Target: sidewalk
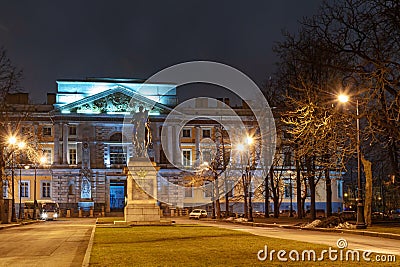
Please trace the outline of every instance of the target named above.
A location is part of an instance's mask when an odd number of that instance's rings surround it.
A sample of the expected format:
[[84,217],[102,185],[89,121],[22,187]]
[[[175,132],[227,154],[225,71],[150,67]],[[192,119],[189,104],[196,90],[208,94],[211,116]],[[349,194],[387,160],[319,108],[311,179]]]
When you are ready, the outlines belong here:
[[400,240],[400,234],[389,233],[383,232],[379,232],[369,231],[368,228],[365,230],[347,229],[325,228],[317,228],[319,227],[310,228],[302,227],[299,225],[307,221],[303,220],[298,220],[294,218],[270,218],[265,222],[257,222],[257,220],[254,222],[250,222],[234,220],[222,220],[216,222],[227,223],[231,223],[244,225],[256,227],[278,227],[288,229],[294,229],[311,231],[330,232],[344,233],[375,237],[388,238],[393,239]]
[[0,230],[6,229],[14,227],[22,226],[23,225],[27,225],[35,223],[38,223],[42,221],[38,220],[35,220],[37,221],[32,220],[30,221],[14,222],[13,222],[9,224],[4,224],[0,223]]

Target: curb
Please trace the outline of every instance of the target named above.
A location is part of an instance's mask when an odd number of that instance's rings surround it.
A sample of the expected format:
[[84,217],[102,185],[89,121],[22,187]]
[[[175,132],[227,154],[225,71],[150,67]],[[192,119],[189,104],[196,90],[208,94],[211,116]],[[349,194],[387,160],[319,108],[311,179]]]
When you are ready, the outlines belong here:
[[84,258],[82,263],[82,267],[88,267],[90,262],[90,257],[93,245],[94,240],[94,236],[97,224],[98,219],[96,219],[96,222],[92,229],[91,235],[90,238],[87,249],[86,250]]
[[10,224],[2,224],[2,226],[0,226],[0,230],[12,228],[21,226],[28,225],[36,223],[39,223],[43,221],[38,220],[36,221],[31,221],[18,223]]
[[351,234],[367,236],[374,237],[378,237],[392,239],[400,240],[400,234],[384,233],[368,231],[358,231],[346,229],[321,228],[307,228],[298,226],[290,225],[270,224],[264,223],[242,222],[227,221],[225,222],[257,227],[275,227],[287,229],[305,230],[308,231],[330,232],[344,233]]

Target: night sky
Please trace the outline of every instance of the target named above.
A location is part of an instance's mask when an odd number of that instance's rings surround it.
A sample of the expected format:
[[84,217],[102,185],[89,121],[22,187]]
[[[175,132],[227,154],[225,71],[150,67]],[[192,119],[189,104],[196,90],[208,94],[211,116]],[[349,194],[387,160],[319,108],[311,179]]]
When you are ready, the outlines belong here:
[[[321,0],[229,1],[144,1],[106,1],[102,0],[90,1],[26,1],[2,1],[0,8],[0,45],[5,47],[12,62],[24,71],[24,78],[21,84],[24,90],[30,92],[32,102],[45,102],[47,92],[56,92],[56,79],[84,79],[88,77],[107,77],[146,78],[166,67],[183,62],[195,60],[209,60],[228,64],[242,71],[261,86],[274,71],[274,63],[276,59],[272,51],[273,43],[282,39],[281,30],[285,28],[292,32],[296,31],[299,19],[316,13]],[[178,91],[182,100],[194,92],[186,89]]]

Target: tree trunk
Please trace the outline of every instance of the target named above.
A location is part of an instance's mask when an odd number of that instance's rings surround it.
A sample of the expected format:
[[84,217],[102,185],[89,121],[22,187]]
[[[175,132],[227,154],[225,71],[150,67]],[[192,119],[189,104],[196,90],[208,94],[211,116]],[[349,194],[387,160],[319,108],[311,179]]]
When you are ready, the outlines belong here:
[[225,212],[226,210],[225,215],[225,216],[227,219],[230,215],[229,206],[229,195],[231,191],[230,189],[229,191],[227,180],[225,175]]
[[215,192],[215,198],[216,214],[216,218],[219,219],[221,218],[221,210],[220,199],[219,188],[218,177],[215,177],[215,188],[214,186]]
[[366,179],[365,190],[364,213],[365,219],[365,223],[369,226],[371,226],[372,222],[372,171],[372,163],[364,158],[362,154],[361,159],[364,169]]
[[242,174],[242,179],[243,189],[244,193],[243,191],[244,202],[243,204],[244,212],[244,217],[247,218],[248,218],[248,188],[246,179],[245,174]]
[[269,218],[269,190],[268,175],[266,175],[264,179],[264,190],[265,194],[264,201],[264,212],[265,210],[264,216],[265,218]]
[[306,160],[307,175],[309,187],[310,187],[310,199],[311,197],[310,204],[310,211],[311,219],[314,220],[316,219],[315,200],[315,176],[312,170],[311,158],[309,156]]
[[326,169],[325,172],[326,191],[326,213],[327,217],[333,216],[332,215],[332,193],[331,182],[330,173],[329,169]]
[[297,217],[299,218],[303,218],[303,214],[304,210],[302,203],[301,192],[302,189],[301,182],[300,167],[299,162],[297,159],[295,163],[296,165],[296,189],[297,207]]

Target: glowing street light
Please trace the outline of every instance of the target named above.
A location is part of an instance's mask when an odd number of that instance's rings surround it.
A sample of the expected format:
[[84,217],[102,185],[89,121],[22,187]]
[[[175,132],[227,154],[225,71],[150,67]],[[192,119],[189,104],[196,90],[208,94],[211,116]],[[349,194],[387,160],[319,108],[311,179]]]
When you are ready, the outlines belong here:
[[[365,220],[364,215],[364,208],[361,191],[361,163],[360,142],[360,131],[359,110],[359,103],[357,98],[356,103],[356,126],[357,132],[356,131],[356,136],[357,164],[357,180],[358,184],[357,197],[356,202],[357,200],[357,218],[356,227],[361,229],[362,228],[366,228]],[[338,100],[343,103],[349,102],[349,96],[342,94],[338,95]]]
[[344,94],[340,94],[339,96],[338,94],[338,100],[343,103],[345,103],[349,101],[349,96],[348,96]]
[[17,140],[18,139],[14,136],[10,136],[8,140],[8,142],[11,146],[12,145],[16,144]]

